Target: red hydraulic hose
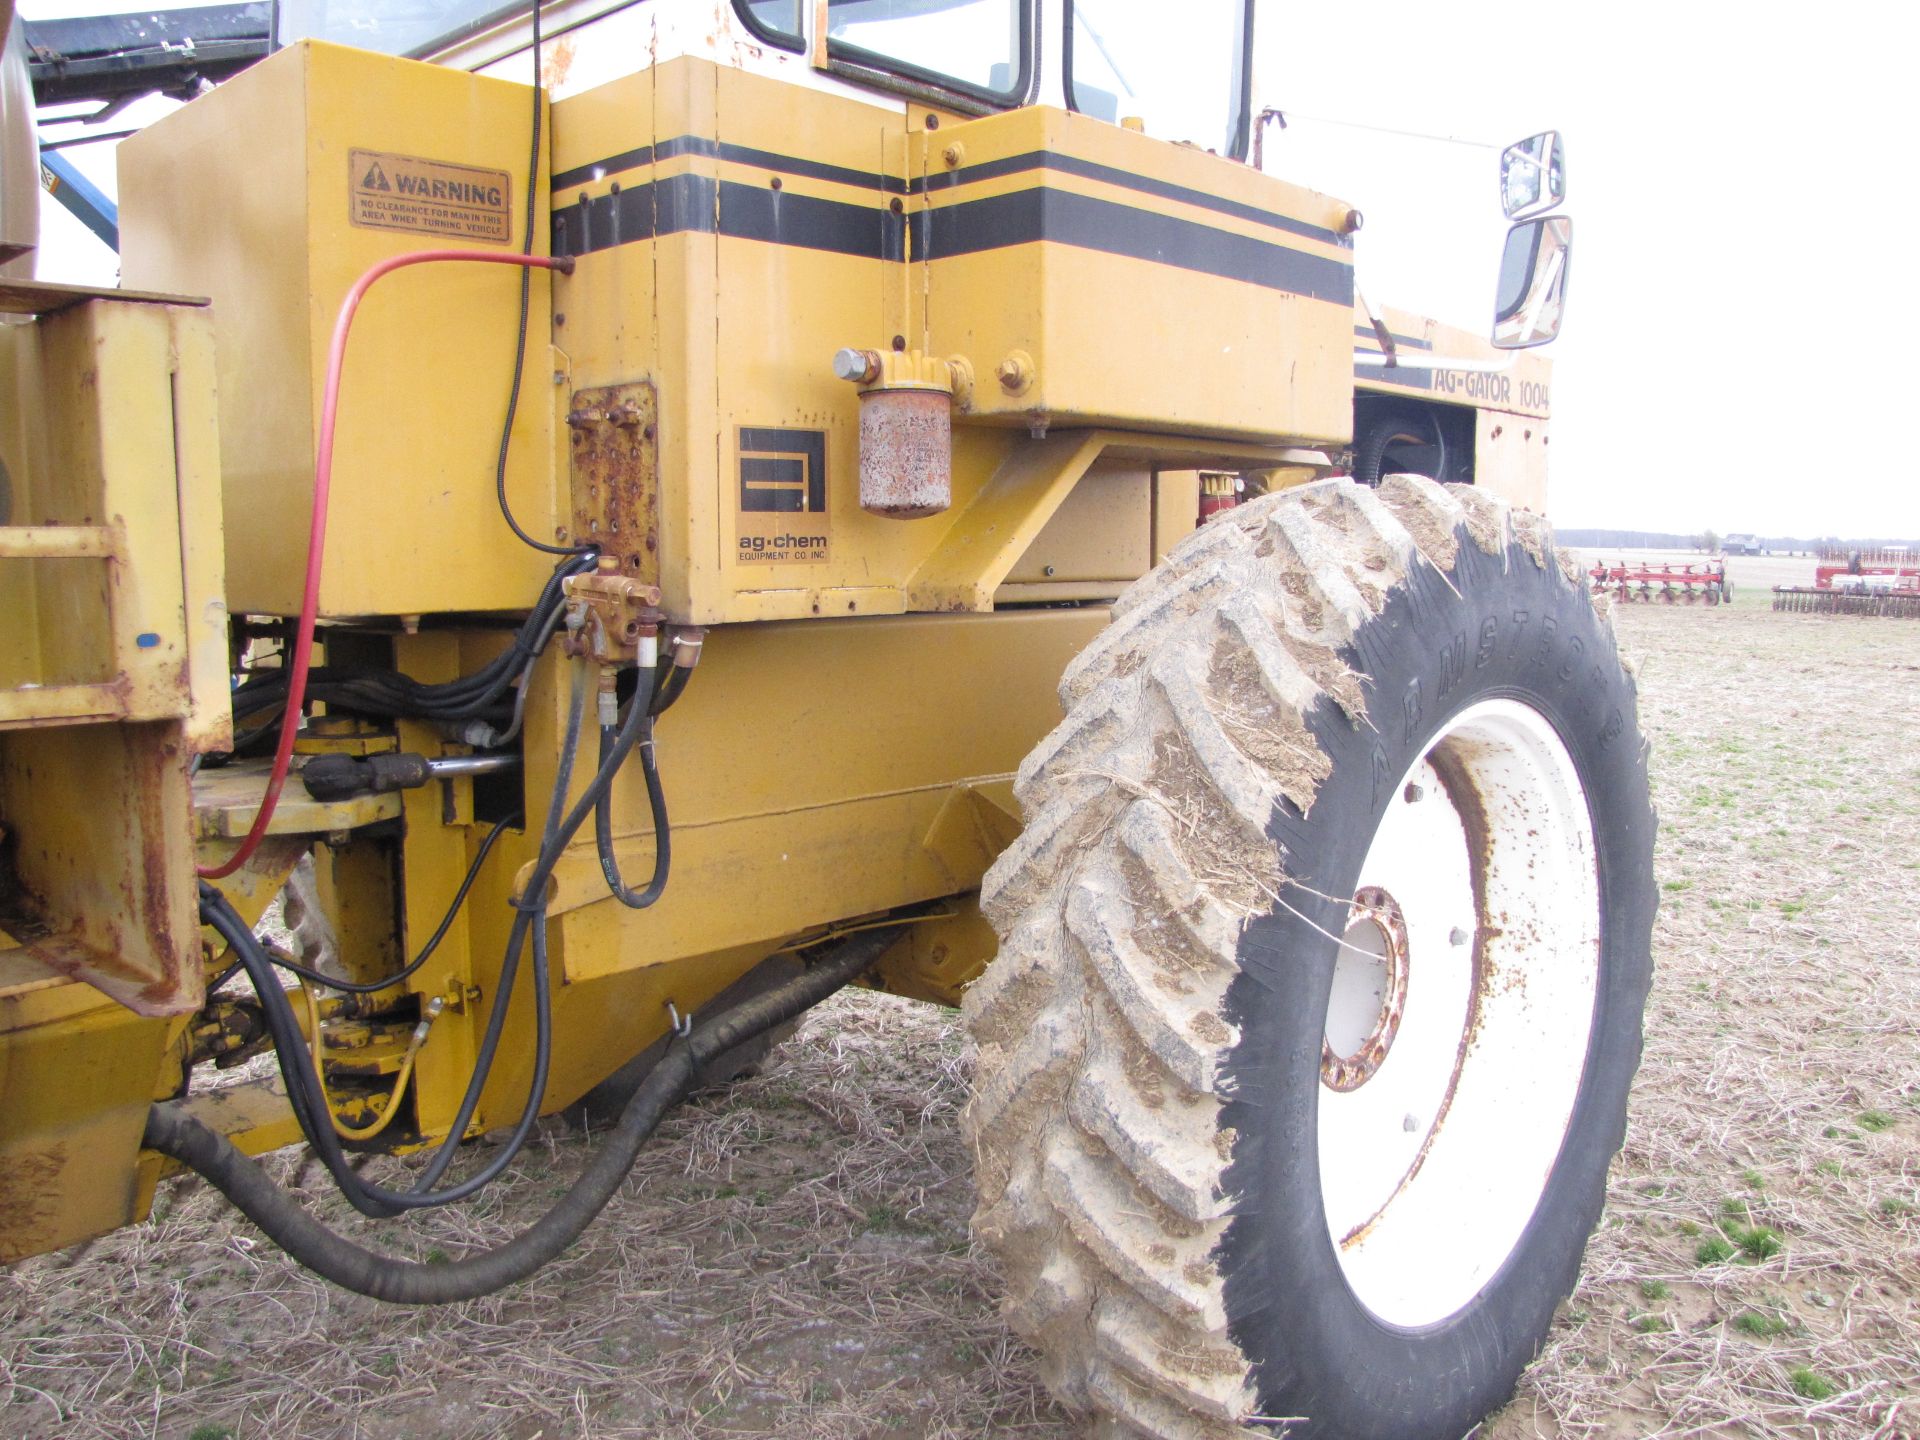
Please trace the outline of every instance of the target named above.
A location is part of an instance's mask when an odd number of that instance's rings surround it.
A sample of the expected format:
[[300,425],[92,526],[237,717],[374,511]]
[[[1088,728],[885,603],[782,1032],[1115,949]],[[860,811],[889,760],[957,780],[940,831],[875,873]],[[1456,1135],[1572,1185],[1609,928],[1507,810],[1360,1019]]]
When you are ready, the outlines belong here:
[[263,797],[251,827],[232,856],[217,866],[198,868],[200,878],[217,879],[231,875],[243,865],[263,839],[287,779],[304,702],[315,626],[325,537],[339,392],[350,328],[361,299],[376,281],[399,268],[430,262],[469,262],[501,264],[572,272],[572,258],[458,249],[407,252],[378,262],[359,277],[342,302],[331,340],[321,411],[315,467],[308,553],[301,610],[289,664],[288,694],[273,765]]

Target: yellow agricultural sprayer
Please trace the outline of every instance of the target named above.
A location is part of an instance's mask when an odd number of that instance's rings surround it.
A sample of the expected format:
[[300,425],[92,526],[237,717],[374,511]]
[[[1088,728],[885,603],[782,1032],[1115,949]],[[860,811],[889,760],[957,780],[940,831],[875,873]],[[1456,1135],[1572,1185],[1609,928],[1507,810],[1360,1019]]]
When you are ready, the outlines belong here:
[[[547,9],[356,0],[277,6],[275,34],[225,10],[24,26],[42,98],[158,89],[194,98],[119,146],[120,290],[0,282],[0,1249],[17,1260],[142,1220],[167,1176],[195,1170],[304,1266],[383,1301],[450,1302],[511,1285],[568,1245],[608,1201],[663,1114],[695,1084],[734,1072],[805,1008],[852,982],[962,1008],[971,1036],[979,1238],[1007,1276],[1005,1312],[1066,1404],[1128,1434],[1257,1435],[1458,1436],[1505,1398],[1573,1284],[1623,1126],[1649,976],[1652,816],[1631,680],[1542,517],[1547,366],[1516,353],[1558,331],[1569,241],[1557,139],[1512,148],[1493,344],[1355,302],[1356,210],[1244,163],[1254,128],[1251,5],[1225,0],[1175,11],[1092,0],[563,0]],[[545,1114],[607,1115],[585,1172],[524,1235],[441,1265],[393,1260],[319,1224],[252,1157],[303,1143],[368,1217],[458,1202],[542,1154],[524,1143]],[[375,1184],[354,1163],[370,1151],[412,1156],[405,1184]]]

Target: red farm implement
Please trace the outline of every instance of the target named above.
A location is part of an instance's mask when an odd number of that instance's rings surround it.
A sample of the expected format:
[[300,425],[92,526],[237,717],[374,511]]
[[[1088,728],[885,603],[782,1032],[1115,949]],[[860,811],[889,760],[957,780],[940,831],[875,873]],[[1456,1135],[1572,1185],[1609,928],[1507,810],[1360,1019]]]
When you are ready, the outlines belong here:
[[1848,553],[1822,551],[1813,587],[1774,587],[1774,609],[1778,611],[1826,614],[1849,614],[1920,619],[1920,559],[1907,549],[1856,550]]
[[1599,562],[1589,572],[1594,593],[1607,593],[1624,602],[1636,600],[1717,605],[1732,598],[1734,588],[1727,576],[1724,558],[1716,557],[1710,561],[1681,563]]

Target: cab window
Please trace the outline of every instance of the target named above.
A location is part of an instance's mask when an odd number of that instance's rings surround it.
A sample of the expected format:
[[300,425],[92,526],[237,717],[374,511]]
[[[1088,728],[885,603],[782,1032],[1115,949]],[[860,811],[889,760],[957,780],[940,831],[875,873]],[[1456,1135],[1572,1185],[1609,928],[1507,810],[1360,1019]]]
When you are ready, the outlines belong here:
[[1232,158],[1244,158],[1248,143],[1251,12],[1248,0],[1190,0],[1178,7],[1141,5],[1135,0],[1071,0],[1065,60],[1068,99],[1073,109],[1114,123],[1137,118],[1147,133],[1161,139],[1187,142]]
[[1025,99],[1030,75],[1029,0],[828,0],[828,55],[940,87],[949,87],[994,102],[1017,103]]

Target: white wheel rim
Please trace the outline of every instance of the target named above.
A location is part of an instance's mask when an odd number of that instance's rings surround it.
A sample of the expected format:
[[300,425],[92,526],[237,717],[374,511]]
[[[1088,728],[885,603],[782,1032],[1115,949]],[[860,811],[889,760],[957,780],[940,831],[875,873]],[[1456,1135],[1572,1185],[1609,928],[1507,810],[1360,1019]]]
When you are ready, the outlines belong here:
[[[1594,1014],[1599,962],[1599,889],[1589,807],[1570,757],[1550,722],[1528,705],[1505,699],[1477,703],[1457,715],[1401,781],[1363,861],[1357,889],[1376,913],[1379,891],[1392,898],[1404,927],[1405,965],[1397,997],[1380,924],[1355,909],[1356,945],[1342,954],[1318,1105],[1318,1159],[1327,1224],[1345,1279],[1360,1302],[1380,1320],[1407,1328],[1433,1324],[1459,1311],[1493,1278],[1525,1232],[1562,1145],[1580,1085]],[[1363,1010],[1375,994],[1382,1014],[1370,1033]],[[1484,896],[1475,899],[1475,848]]]

